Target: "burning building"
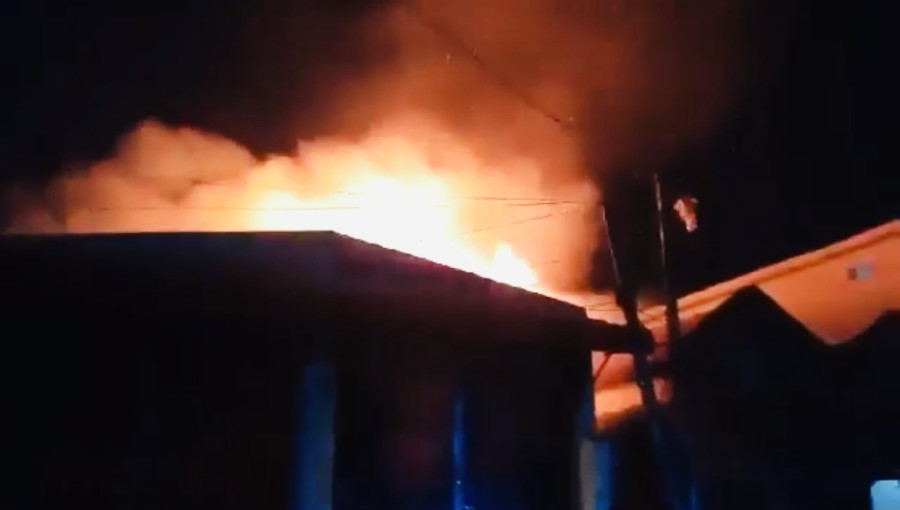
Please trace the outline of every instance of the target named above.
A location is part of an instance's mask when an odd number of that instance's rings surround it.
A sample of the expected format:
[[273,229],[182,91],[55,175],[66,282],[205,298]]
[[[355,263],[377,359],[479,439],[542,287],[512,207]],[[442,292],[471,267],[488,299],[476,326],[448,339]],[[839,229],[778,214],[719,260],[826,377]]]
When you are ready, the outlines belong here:
[[0,265],[4,272],[7,330],[20,337],[7,343],[5,383],[18,428],[17,450],[27,465],[27,507],[50,508],[66,505],[117,508],[446,508],[451,502],[485,508],[575,508],[579,504],[577,451],[579,420],[590,386],[589,349],[620,350],[625,342],[620,328],[587,319],[583,309],[427,261],[329,232],[296,233],[140,234],[5,236],[0,241]]

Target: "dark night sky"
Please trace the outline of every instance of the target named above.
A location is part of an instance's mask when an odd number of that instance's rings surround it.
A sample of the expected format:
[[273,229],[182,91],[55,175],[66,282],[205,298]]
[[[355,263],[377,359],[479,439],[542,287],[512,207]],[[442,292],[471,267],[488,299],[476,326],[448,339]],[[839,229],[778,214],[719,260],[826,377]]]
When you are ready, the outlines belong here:
[[[354,24],[370,7],[371,2],[308,0],[253,2],[233,0],[204,0],[140,2],[70,2],[10,0],[3,5],[2,30],[5,71],[0,159],[3,179],[47,179],[67,161],[100,157],[110,150],[116,138],[148,116],[218,131],[262,153],[291,150],[298,138],[320,132],[315,112],[332,100],[322,83],[363,73],[362,56],[347,50],[354,36]],[[672,186],[695,193],[701,201],[701,229],[695,236],[675,235],[678,287],[686,291],[840,239],[895,216],[887,178],[897,161],[889,149],[894,93],[888,8],[872,0],[850,2],[799,0],[773,2],[769,14],[757,29],[770,44],[773,79],[753,93],[714,139],[673,160],[667,179]],[[315,20],[304,31],[296,31],[296,19]]]

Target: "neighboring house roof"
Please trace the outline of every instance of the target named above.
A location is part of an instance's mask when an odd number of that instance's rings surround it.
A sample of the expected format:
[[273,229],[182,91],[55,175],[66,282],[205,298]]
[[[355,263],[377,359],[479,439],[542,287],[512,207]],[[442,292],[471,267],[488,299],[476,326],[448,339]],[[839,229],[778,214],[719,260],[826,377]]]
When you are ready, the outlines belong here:
[[[678,304],[683,333],[689,333],[703,319],[742,288],[758,287],[825,344],[840,344],[859,335],[887,312],[900,309],[900,219],[887,223],[826,247],[791,258],[680,298]],[[625,355],[613,355],[597,382],[597,411],[602,414],[604,405],[614,412],[640,406],[635,388],[626,389],[633,377],[632,357]],[[658,342],[665,344],[667,338],[663,306],[655,306],[640,313],[645,326],[652,331]],[[594,362],[595,370],[605,355],[596,353]],[[666,355],[663,348],[659,355]],[[608,401],[615,401],[611,408]]]
[[[900,220],[895,220],[824,248],[794,257],[678,299],[680,317],[686,331],[738,290],[756,285],[823,341],[829,344],[841,343],[859,334],[886,311],[900,309]],[[664,308],[659,306],[646,311],[644,321],[657,337],[665,337]]]

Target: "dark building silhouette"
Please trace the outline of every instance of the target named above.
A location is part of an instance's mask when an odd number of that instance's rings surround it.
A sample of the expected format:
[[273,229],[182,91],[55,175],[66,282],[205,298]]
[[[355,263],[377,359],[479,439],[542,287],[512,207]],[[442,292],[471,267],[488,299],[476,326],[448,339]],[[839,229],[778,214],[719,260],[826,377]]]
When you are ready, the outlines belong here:
[[699,323],[690,334],[673,348],[671,361],[675,380],[672,410],[685,434],[697,469],[703,509],[780,508],[870,508],[868,489],[873,481],[900,467],[896,433],[900,428],[900,414],[897,410],[897,382],[887,374],[900,363],[896,312],[886,314],[860,336],[836,348],[824,344],[759,289],[752,287],[739,291]]
[[12,491],[18,501],[7,508],[214,509],[431,509],[464,503],[480,508],[517,509],[574,508],[578,501],[576,416],[589,388],[588,340],[614,349],[622,334],[618,328],[587,320],[582,309],[331,233],[273,234],[191,234],[6,237],[0,240],[0,267],[4,276],[6,337],[2,371],[4,400],[13,428],[11,454],[24,480]]

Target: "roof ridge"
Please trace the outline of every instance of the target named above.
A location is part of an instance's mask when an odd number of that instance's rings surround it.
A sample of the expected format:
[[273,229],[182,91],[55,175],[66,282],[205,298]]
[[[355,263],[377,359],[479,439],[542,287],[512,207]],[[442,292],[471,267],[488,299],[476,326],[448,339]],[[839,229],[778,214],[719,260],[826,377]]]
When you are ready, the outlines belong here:
[[[895,219],[845,239],[806,253],[800,254],[691,293],[678,299],[678,304],[680,311],[698,308],[721,299],[725,299],[731,294],[745,287],[758,286],[774,279],[818,264],[857,250],[870,246],[890,237],[900,237],[900,219]],[[652,325],[664,318],[664,305],[658,305],[648,309],[645,324]]]

